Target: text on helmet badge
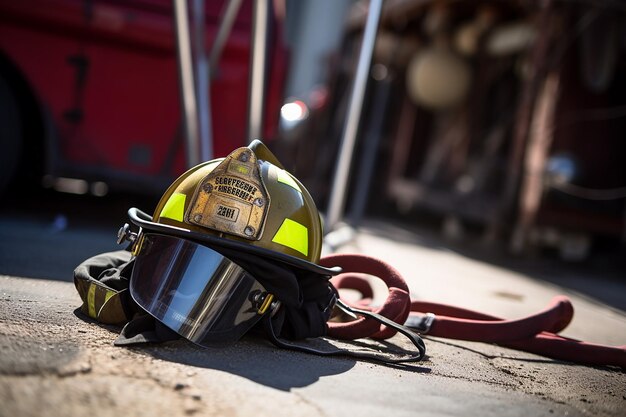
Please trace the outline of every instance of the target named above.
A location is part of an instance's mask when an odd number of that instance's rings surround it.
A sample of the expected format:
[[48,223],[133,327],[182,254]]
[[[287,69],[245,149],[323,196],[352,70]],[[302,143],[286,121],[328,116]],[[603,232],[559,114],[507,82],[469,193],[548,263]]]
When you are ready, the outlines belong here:
[[199,184],[186,214],[186,219],[189,223],[253,240],[258,240],[261,236],[266,215],[270,202],[268,194],[263,182],[255,154],[249,148],[243,147],[232,152],[208,175]]

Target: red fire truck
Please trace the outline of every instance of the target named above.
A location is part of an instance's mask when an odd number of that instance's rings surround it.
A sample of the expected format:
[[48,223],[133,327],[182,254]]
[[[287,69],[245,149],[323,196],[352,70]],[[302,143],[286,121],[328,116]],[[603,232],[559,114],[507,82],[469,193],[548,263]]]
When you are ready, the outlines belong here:
[[[161,190],[186,168],[184,131],[181,114],[173,0],[31,0],[27,2],[0,0],[0,136],[2,143],[0,154],[0,189],[12,178],[43,174],[51,185],[59,178],[78,179],[84,185],[80,190],[103,193],[102,187],[151,191]],[[248,142],[246,128],[253,8],[252,1],[242,1],[218,62],[211,72],[210,92],[212,156],[223,156],[231,150]],[[286,68],[286,54],[280,25],[272,13],[266,45],[266,90],[262,133],[265,139],[271,138],[277,125]],[[204,42],[209,49],[215,41],[228,1],[206,1],[204,5]]]

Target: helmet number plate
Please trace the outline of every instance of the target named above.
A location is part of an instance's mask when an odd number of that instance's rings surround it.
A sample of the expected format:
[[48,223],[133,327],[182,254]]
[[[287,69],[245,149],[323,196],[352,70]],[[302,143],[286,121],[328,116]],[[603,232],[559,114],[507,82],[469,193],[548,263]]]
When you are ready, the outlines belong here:
[[227,157],[208,175],[199,184],[186,214],[188,222],[217,231],[242,237],[252,240],[257,240],[261,238],[266,215],[270,203],[267,191],[263,183],[255,155],[250,149],[244,147],[234,151]]

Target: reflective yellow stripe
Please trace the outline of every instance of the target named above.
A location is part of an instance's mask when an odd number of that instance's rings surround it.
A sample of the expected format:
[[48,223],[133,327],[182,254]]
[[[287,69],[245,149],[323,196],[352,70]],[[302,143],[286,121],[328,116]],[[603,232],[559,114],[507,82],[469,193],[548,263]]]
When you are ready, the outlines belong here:
[[167,218],[183,222],[184,211],[184,207],[186,198],[185,194],[179,193],[173,193],[168,200],[160,213],[160,217]]
[[88,292],[87,303],[88,301],[88,308],[89,316],[93,318],[97,318],[95,304],[95,302],[96,284],[91,283],[89,287]]
[[308,229],[301,224],[290,219],[285,219],[273,238],[272,241],[290,248],[299,252],[306,256],[308,255]]
[[105,295],[105,299],[104,304],[106,304],[110,298],[116,294],[116,292],[111,290],[107,290]]
[[302,192],[299,186],[287,171],[281,169],[277,169],[277,181],[284,184],[288,185],[295,189],[299,192],[301,193]]

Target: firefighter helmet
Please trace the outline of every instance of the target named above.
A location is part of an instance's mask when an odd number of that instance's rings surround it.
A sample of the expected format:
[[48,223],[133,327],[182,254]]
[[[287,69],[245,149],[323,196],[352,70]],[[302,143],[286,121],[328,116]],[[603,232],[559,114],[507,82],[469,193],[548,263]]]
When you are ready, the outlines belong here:
[[[321,219],[312,198],[304,186],[286,170],[264,144],[256,140],[249,146],[236,149],[226,157],[203,163],[185,172],[167,190],[158,204],[152,218],[136,209],[128,210],[131,221],[142,228],[138,235],[133,235],[135,262],[129,287],[131,296],[140,307],[185,338],[202,345],[215,341],[235,341],[253,326],[266,313],[276,313],[281,303],[293,312],[301,308],[304,299],[301,288],[303,282],[316,287],[315,296],[324,298],[325,302],[315,304],[324,318],[317,333],[322,333],[335,297],[328,279],[340,271],[318,266],[322,244],[322,228]],[[124,228],[122,238],[131,232]]]
[[247,243],[252,248],[264,248],[315,263],[319,262],[322,244],[322,229],[321,220],[313,199],[304,186],[282,166],[278,160],[262,142],[256,140],[250,146],[237,149],[224,158],[203,163],[187,171],[170,186],[159,202],[153,216],[153,221],[202,233],[206,233]]

